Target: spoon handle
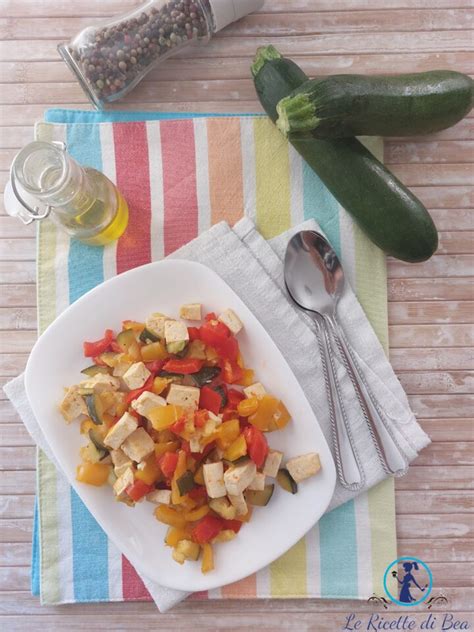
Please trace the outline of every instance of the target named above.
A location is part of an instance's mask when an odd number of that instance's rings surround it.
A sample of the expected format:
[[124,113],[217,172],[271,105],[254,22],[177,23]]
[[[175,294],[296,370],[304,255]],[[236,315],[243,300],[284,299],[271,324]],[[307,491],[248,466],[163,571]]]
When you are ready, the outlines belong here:
[[355,391],[380,461],[385,472],[390,475],[401,476],[405,474],[409,465],[406,457],[400,446],[393,430],[391,422],[383,411],[377,398],[370,387],[360,366],[355,353],[342,328],[334,317],[325,317],[338,349],[344,365],[353,385]]
[[356,450],[339,385],[335,364],[332,355],[328,332],[323,319],[316,316],[314,320],[317,328],[317,337],[323,369],[330,418],[332,438],[337,472],[340,483],[345,488],[355,492],[365,485],[365,476],[359,456]]

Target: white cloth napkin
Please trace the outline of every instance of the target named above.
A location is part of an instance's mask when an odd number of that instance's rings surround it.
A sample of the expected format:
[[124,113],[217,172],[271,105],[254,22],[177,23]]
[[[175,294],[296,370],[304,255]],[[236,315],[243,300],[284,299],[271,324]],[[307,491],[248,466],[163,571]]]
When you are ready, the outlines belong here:
[[[309,320],[289,299],[284,286],[282,261],[287,244],[292,235],[301,230],[321,230],[314,220],[308,221],[268,242],[259,234],[251,220],[244,218],[232,228],[225,222],[216,225],[173,254],[171,258],[187,259],[207,265],[220,275],[245,302],[249,308],[264,326],[279,348],[298,379],[312,407],[330,446],[332,445],[329,414],[326,401],[324,381],[316,336]],[[388,361],[383,350],[352,289],[348,285],[338,307],[338,316],[346,334],[357,354],[366,379],[390,418],[399,443],[410,463],[430,441],[415,419],[403,390]],[[328,511],[347,501],[386,478],[372,443],[366,424],[359,407],[355,405],[347,409],[354,438],[365,470],[366,487],[356,493],[348,491],[338,483]],[[22,375],[7,384],[4,388],[36,444],[43,450],[52,462],[56,462],[47,445],[29,404]],[[167,588],[141,577],[160,611],[164,612],[186,597],[188,593]],[[340,362],[339,372],[343,391],[349,399],[354,397],[352,386]]]

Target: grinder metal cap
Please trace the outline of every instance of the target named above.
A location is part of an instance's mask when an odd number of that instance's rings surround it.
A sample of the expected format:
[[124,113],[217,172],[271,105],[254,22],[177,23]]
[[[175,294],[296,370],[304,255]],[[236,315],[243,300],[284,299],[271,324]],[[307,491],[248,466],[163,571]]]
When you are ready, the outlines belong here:
[[229,24],[249,14],[258,10],[263,6],[265,0],[208,0],[212,11],[216,31],[221,30]]

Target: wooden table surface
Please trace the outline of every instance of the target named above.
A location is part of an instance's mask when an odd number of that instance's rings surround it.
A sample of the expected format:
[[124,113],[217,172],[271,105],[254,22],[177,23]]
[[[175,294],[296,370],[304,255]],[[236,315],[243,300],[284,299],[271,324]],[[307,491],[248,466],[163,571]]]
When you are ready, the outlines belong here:
[[[388,140],[385,146],[385,161],[429,208],[440,232],[440,249],[428,263],[411,265],[389,260],[389,303],[391,360],[423,428],[431,435],[434,443],[419,456],[407,476],[396,483],[397,521],[399,553],[419,556],[430,564],[435,573],[436,585],[449,598],[448,610],[472,623],[473,587],[473,401],[473,253],[474,247],[473,138],[473,114],[454,127],[431,137]],[[249,75],[249,64],[257,46],[270,42],[298,61],[309,75],[343,72],[394,73],[446,68],[473,73],[473,0],[268,0],[261,12],[231,26],[211,43],[154,71],[120,106],[137,109],[231,112],[260,110]],[[104,629],[248,629],[252,628],[330,631],[341,629],[346,612],[369,612],[372,608],[360,602],[308,600],[185,603],[159,618],[152,603],[102,604],[42,608],[29,592],[32,521],[35,484],[35,447],[11,406],[0,393],[0,624],[5,630]],[[49,106],[90,108],[83,93],[56,52],[57,43],[66,40],[89,23],[140,4],[138,0],[0,0],[0,178],[3,187],[13,155],[32,138],[32,126]],[[0,384],[22,371],[36,336],[35,243],[34,232],[0,210]]]

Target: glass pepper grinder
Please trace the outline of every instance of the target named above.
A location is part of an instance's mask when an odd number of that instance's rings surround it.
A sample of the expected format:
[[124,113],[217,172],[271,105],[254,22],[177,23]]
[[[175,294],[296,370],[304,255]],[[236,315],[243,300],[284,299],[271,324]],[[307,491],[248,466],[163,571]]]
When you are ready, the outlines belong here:
[[[128,222],[128,207],[127,203],[116,187],[104,174],[92,168],[79,165],[66,151],[65,143],[34,141],[24,147],[14,158],[10,172],[10,180],[6,187],[4,196],[7,213],[20,219],[26,224],[49,217],[72,237],[90,245],[104,245],[118,239],[124,231]],[[44,205],[43,210],[36,204]]]
[[68,43],[58,45],[58,51],[74,73],[88,97],[96,107],[102,109],[106,104],[122,98],[153,68],[166,59],[193,43],[207,43],[214,34],[233,22],[263,7],[263,0],[150,0],[130,11],[94,26],[86,27]]

